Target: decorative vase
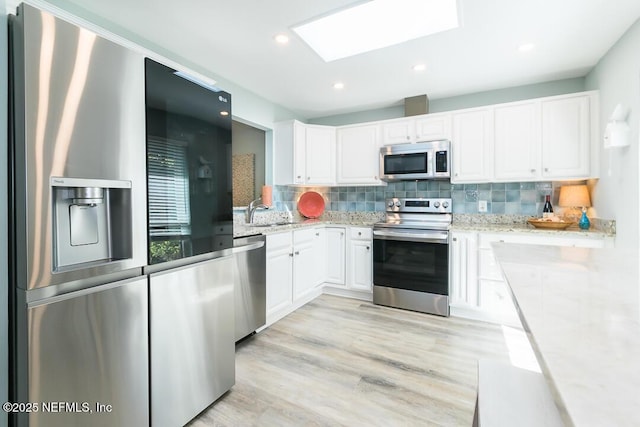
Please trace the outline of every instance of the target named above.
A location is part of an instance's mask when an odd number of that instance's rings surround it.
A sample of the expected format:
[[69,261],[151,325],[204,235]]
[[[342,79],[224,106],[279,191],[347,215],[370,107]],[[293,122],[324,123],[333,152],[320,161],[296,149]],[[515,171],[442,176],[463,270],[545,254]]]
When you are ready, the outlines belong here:
[[586,214],[586,209],[583,209],[582,211],[582,215],[578,224],[580,229],[587,230],[590,228],[590,222]]

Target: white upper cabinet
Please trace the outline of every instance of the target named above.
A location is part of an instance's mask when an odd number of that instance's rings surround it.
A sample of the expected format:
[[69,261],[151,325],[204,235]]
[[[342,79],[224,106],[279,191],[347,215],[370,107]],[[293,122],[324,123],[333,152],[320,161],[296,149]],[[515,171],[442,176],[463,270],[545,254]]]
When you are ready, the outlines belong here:
[[295,121],[289,121],[276,124],[274,128],[274,184],[279,185],[297,184],[302,185],[331,185],[335,183],[335,158],[336,128],[331,126],[308,125]]
[[494,110],[495,131],[494,138],[495,161],[494,168],[494,177],[496,181],[514,181],[538,178],[541,174],[540,157],[540,108],[538,103],[533,102],[521,103],[523,104],[498,106]]
[[380,125],[364,125],[362,126],[342,127],[337,129],[337,175],[336,180],[338,185],[380,185],[379,173]]
[[591,132],[590,123],[590,96],[575,96],[566,98],[546,100],[541,101],[542,117],[542,176],[547,179],[586,178],[590,177]]
[[592,130],[592,121],[597,120],[592,114],[597,102],[593,93],[546,98],[520,103],[498,105],[494,107],[495,127],[494,147],[495,157],[494,181],[523,181],[573,179],[584,179],[598,175],[591,168],[592,146],[591,141],[596,132]]
[[304,124],[293,120],[276,124],[274,128],[274,185],[381,185],[379,178],[379,147],[384,145],[446,139],[452,142],[452,183],[468,183],[584,179],[597,177],[598,135],[598,93],[593,91],[500,104],[478,108],[431,114],[338,127]]
[[381,145],[388,145],[402,143],[409,143],[447,139],[451,139],[451,113],[437,113],[417,116],[401,119],[392,120],[383,122],[382,127],[382,141]]
[[493,112],[489,109],[477,109],[452,114],[453,125],[452,140],[452,151],[451,155],[453,167],[451,178],[452,183],[477,182],[489,182],[492,178],[493,166],[492,162],[493,140],[492,124],[493,120]]
[[386,145],[402,143],[409,143],[415,141],[415,119],[402,119],[396,120],[384,121],[382,125],[383,138],[381,145]]
[[416,142],[425,141],[444,140],[442,139],[450,140],[452,135],[452,115],[448,113],[446,114],[432,114],[424,116],[420,116],[415,120],[416,138]]
[[336,137],[335,128],[326,126],[307,126],[306,130],[305,149],[305,163],[306,173],[305,184],[320,184],[329,185],[335,183],[335,158],[336,154],[335,149]]

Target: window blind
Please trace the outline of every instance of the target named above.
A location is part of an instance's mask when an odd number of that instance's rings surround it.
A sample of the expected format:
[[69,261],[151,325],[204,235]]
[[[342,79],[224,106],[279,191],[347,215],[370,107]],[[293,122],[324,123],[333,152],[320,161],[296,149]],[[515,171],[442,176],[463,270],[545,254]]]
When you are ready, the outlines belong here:
[[158,236],[178,236],[190,234],[189,178],[187,160],[186,143],[157,137],[149,137],[147,141],[148,169],[148,198],[149,220],[149,233],[151,237]]

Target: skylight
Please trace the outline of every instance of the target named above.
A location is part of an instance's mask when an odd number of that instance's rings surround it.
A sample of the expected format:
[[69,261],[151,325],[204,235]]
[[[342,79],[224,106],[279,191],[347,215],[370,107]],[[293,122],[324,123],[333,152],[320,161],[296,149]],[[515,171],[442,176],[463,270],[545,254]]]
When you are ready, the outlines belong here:
[[457,0],[372,0],[301,25],[292,28],[313,50],[327,62],[394,45],[411,40],[458,27]]

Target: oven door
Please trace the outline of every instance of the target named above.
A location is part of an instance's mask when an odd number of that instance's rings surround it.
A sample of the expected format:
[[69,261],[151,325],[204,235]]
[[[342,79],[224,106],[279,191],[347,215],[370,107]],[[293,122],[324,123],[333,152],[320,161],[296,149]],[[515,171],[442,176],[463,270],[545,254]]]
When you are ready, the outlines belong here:
[[386,230],[374,230],[373,277],[374,285],[440,295],[449,295],[449,264],[448,231],[440,231],[400,229]]

